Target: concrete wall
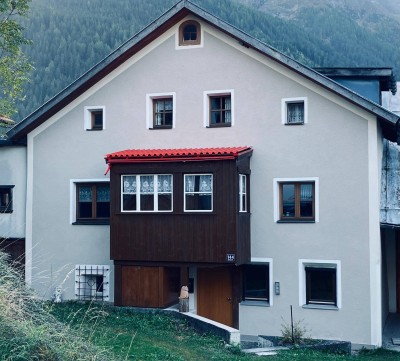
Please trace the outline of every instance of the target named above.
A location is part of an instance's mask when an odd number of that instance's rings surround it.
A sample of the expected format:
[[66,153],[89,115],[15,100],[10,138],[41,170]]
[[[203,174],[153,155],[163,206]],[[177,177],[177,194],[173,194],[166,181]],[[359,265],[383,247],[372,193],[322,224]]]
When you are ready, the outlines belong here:
[[[70,224],[70,185],[72,179],[102,179],[106,167],[103,159],[106,153],[132,148],[205,147],[249,145],[254,149],[251,166],[252,256],[273,259],[274,268],[271,281],[281,281],[281,295],[274,297],[271,307],[240,306],[240,328],[243,334],[279,335],[282,318],[289,320],[289,306],[293,304],[295,319],[303,319],[312,337],[340,339],[366,344],[378,342],[372,336],[372,309],[370,283],[377,273],[370,268],[370,245],[378,243],[379,223],[370,222],[372,209],[380,205],[371,199],[371,170],[377,168],[377,151],[370,148],[377,138],[376,121],[368,114],[295,73],[228,38],[204,24],[203,47],[175,49],[177,26],[167,32],[60,112],[30,134],[28,140],[28,191],[32,198],[28,205],[27,241],[33,265],[26,278],[47,298],[57,284],[63,283],[64,297],[73,298],[73,274],[67,277],[68,271],[76,264],[109,264],[109,226],[75,225]],[[341,289],[342,307],[338,310],[304,309],[299,302],[299,259],[334,260],[341,263]],[[311,224],[279,224],[274,221],[274,178],[317,177],[319,182],[319,221]],[[227,128],[204,128],[204,91],[234,90],[234,126]],[[174,92],[176,96],[176,121],[173,129],[163,130],[146,129],[146,94]],[[281,100],[294,97],[306,97],[308,104],[308,123],[302,126],[284,126],[281,120]],[[106,129],[98,132],[84,131],[84,106],[106,106]]]
[[6,146],[4,147],[0,147],[0,185],[13,185],[12,193],[13,199],[13,213],[0,213],[0,238],[25,238],[25,219],[26,179],[26,147],[22,146]]

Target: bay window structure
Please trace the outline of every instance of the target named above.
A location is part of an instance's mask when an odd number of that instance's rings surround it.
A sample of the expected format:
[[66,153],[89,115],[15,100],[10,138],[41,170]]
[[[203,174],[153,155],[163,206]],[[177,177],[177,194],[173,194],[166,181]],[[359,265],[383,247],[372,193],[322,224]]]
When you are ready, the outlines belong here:
[[13,197],[12,190],[14,186],[15,185],[0,185],[0,213],[12,213],[13,211]]
[[195,174],[193,175],[184,175],[184,200],[185,204],[184,209],[186,211],[213,211],[213,174]]
[[121,175],[121,207],[123,212],[165,212],[172,211],[173,207],[173,201],[172,197],[173,193],[173,180],[172,175],[165,174],[161,175]]
[[91,223],[95,224],[97,223],[108,222],[110,215],[110,187],[108,182],[101,182],[97,183],[76,183],[76,223]]

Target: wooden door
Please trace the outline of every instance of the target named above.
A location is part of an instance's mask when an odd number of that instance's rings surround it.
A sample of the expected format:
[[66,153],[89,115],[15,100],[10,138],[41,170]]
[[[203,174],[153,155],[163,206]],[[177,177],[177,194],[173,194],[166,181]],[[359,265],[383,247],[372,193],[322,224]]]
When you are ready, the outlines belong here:
[[197,311],[198,315],[202,316],[229,326],[233,327],[233,304],[232,273],[230,268],[226,267],[220,267],[216,268],[198,268],[197,275]]

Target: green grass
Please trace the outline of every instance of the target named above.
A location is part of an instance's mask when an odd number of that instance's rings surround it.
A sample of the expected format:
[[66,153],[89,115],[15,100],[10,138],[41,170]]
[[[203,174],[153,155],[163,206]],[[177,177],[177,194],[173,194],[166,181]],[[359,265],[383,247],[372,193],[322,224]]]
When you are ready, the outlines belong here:
[[91,342],[100,347],[109,349],[117,360],[173,360],[177,361],[188,360],[200,361],[205,360],[238,360],[245,361],[249,360],[294,361],[315,361],[319,360],[344,361],[389,361],[400,360],[400,353],[383,350],[365,351],[356,356],[330,354],[318,352],[295,350],[282,352],[276,356],[257,356],[244,354],[238,348],[227,347],[221,339],[211,335],[198,333],[183,320],[175,317],[173,313],[151,312],[140,312],[130,309],[118,308],[107,306],[70,302],[51,306],[51,311],[59,320],[77,330]]

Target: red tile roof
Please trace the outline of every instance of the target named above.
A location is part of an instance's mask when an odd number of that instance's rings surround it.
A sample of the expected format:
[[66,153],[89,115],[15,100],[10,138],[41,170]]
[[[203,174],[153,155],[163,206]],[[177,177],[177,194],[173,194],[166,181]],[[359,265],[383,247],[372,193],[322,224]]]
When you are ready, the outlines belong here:
[[233,159],[244,153],[252,150],[252,148],[245,146],[239,147],[228,147],[206,148],[193,148],[171,149],[131,149],[117,152],[106,155],[105,159],[108,164],[114,163],[133,162],[156,162],[165,161],[169,162],[176,161],[191,161],[214,160],[222,160]]

